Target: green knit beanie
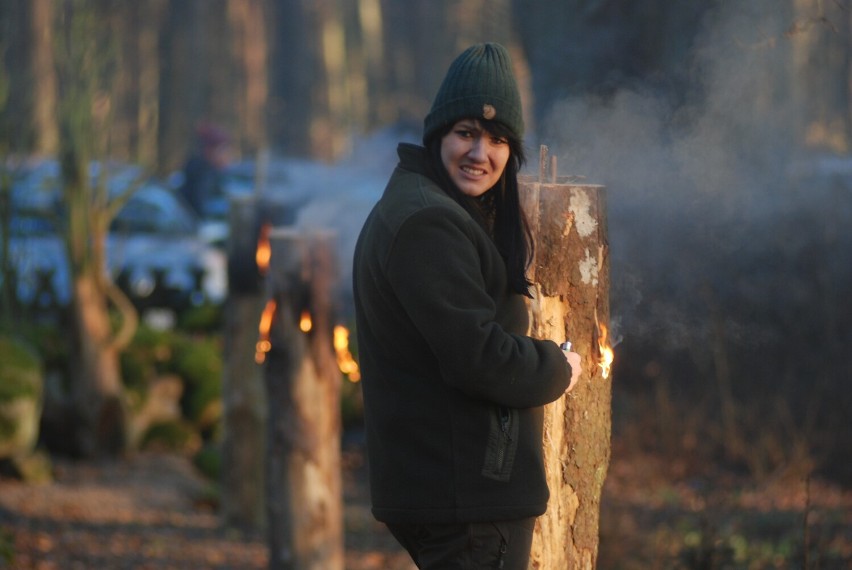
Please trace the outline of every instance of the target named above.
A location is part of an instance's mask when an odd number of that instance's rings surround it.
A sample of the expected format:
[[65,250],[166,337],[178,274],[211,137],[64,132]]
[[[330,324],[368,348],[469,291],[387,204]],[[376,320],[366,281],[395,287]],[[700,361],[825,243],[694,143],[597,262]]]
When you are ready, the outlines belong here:
[[498,43],[485,43],[472,46],[459,55],[450,66],[435,98],[430,111],[424,121],[424,142],[436,131],[448,124],[452,124],[464,118],[482,118],[500,122],[509,128],[518,139],[522,139],[524,128],[521,102],[508,51]]

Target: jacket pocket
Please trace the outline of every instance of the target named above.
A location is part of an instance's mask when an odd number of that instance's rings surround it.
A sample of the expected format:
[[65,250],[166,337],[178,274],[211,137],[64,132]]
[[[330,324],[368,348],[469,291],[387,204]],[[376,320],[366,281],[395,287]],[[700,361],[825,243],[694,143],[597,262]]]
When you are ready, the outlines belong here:
[[498,481],[507,482],[510,478],[517,449],[519,427],[518,412],[515,408],[497,407],[491,414],[489,433],[486,445],[484,464],[482,470],[482,475]]

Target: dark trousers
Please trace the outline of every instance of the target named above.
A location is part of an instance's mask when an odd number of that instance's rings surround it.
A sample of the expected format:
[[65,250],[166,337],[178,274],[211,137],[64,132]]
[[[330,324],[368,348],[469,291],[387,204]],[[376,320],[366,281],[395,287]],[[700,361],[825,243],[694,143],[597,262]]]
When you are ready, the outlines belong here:
[[488,569],[527,570],[535,522],[535,517],[520,520],[480,523],[440,524],[387,524],[391,533],[409,553],[420,570],[483,570]]

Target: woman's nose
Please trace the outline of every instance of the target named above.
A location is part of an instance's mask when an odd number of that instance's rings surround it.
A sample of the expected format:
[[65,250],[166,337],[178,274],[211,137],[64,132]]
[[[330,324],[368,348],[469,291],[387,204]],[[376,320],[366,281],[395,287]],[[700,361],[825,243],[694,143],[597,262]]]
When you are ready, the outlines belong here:
[[487,154],[487,150],[485,142],[482,137],[477,137],[473,139],[471,147],[468,153],[471,158],[480,161],[485,161]]

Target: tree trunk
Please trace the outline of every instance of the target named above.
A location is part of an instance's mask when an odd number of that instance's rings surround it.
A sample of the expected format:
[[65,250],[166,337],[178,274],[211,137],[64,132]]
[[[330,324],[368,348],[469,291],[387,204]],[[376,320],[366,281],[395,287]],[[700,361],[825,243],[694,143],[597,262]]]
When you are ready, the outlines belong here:
[[120,63],[117,68],[115,103],[116,110],[109,152],[110,156],[124,157],[151,167],[156,163],[156,138],[158,114],[158,98],[160,67],[157,42],[163,8],[163,0],[148,0],[143,2],[129,4],[114,17],[115,27],[125,39],[120,42]]
[[349,49],[356,54],[355,68],[357,75],[350,78],[352,86],[353,115],[358,126],[367,130],[392,122],[393,115],[388,115],[388,106],[389,100],[384,80],[383,55],[385,47],[382,29],[384,20],[380,0],[357,0],[356,5],[357,16],[353,19],[357,31],[354,35],[358,38],[357,44]]
[[159,119],[159,85],[161,70],[159,57],[158,34],[162,24],[164,7],[163,1],[140,2],[136,9],[140,21],[138,25],[138,34],[134,42],[138,73],[137,83],[138,87],[137,104],[134,114],[135,122],[134,152],[133,156],[142,164],[148,167],[154,167],[157,159],[157,134]]
[[595,567],[598,553],[600,500],[610,456],[611,408],[611,381],[607,370],[602,366],[603,352],[609,348],[606,337],[609,323],[609,272],[604,189],[599,186],[523,181],[522,186],[524,206],[530,218],[536,243],[536,252],[533,266],[534,298],[530,304],[532,336],[561,342],[571,340],[574,350],[583,356],[583,372],[574,391],[545,408],[544,454],[551,495],[547,512],[537,522],[530,569],[590,569]]
[[[106,270],[105,247],[111,213],[106,182],[93,184],[89,169],[92,158],[103,156],[110,124],[108,111],[113,87],[109,71],[114,61],[111,32],[98,26],[98,22],[111,15],[102,6],[75,0],[65,0],[59,7],[58,41],[54,53],[58,68],[60,144],[59,160],[61,168],[64,204],[64,237],[72,285],[72,347],[71,366],[73,403],[79,420],[77,438],[78,451],[87,456],[117,453],[124,449],[126,441],[126,421],[118,356],[120,342],[128,342],[135,326],[136,315],[124,297],[109,283]],[[113,333],[108,307],[111,296],[124,315],[122,332],[117,336]]]
[[198,20],[199,27],[194,52],[200,80],[208,88],[202,91],[194,88],[200,95],[201,106],[191,111],[195,114],[196,120],[213,121],[228,129],[237,123],[238,93],[244,88],[239,75],[235,72],[238,56],[234,51],[229,5],[232,0],[203,0],[197,4],[195,16]]
[[271,68],[269,121],[272,139],[284,154],[307,154],[307,134],[310,129],[310,117],[312,113],[313,81],[315,70],[319,68],[314,43],[308,40],[317,36],[315,24],[306,16],[305,2],[298,0],[281,0],[272,4],[271,11],[276,33],[273,38],[271,59],[274,63]]
[[804,139],[812,146],[831,150],[840,153],[848,152],[852,144],[852,120],[850,116],[850,20],[849,7],[841,3],[825,2],[818,0],[794,0],[795,19],[788,33],[793,47],[793,72],[791,88],[799,106]]
[[346,39],[338,0],[316,0],[309,2],[302,0],[283,0],[274,4],[276,34],[271,103],[271,122],[276,130],[275,137],[284,153],[303,154],[326,160],[338,159],[348,148],[350,95],[347,74]]
[[157,144],[158,154],[157,167],[159,174],[166,174],[182,166],[188,155],[193,127],[203,109],[200,86],[205,85],[197,51],[199,24],[195,13],[198,0],[188,0],[179,2],[168,2],[159,44],[160,50],[161,73],[159,85],[159,114]]
[[114,455],[124,450],[126,441],[126,414],[123,397],[123,387],[119,370],[118,352],[112,342],[112,330],[104,294],[100,288],[96,277],[84,274],[75,277],[73,288],[72,314],[75,344],[71,358],[74,378],[72,394],[78,422],[76,442],[78,450],[83,456]]
[[0,2],[0,153],[52,153],[56,151],[57,135],[55,118],[56,96],[55,73],[51,51],[53,39],[52,3],[48,0],[17,0]]
[[[270,568],[277,570],[342,570],[344,561],[342,494],[340,464],[340,423],[339,404],[341,375],[336,365],[332,339],[332,283],[335,278],[331,239],[307,238],[289,230],[273,230],[270,282],[276,309],[270,335],[271,345],[264,370],[269,408],[267,470],[267,493],[270,559]],[[305,333],[300,328],[301,317],[306,312],[311,318],[311,329]]]
[[34,151],[46,154],[57,152],[58,144],[58,134],[56,126],[56,79],[53,55],[53,14],[52,3],[48,0],[34,0],[30,3],[32,32],[33,120],[35,132],[35,140]]
[[239,135],[242,140],[241,146],[255,153],[267,146],[266,119],[265,115],[268,95],[267,32],[267,8],[264,0],[229,0],[228,11],[235,69],[233,84],[236,91],[236,124],[241,126]]

